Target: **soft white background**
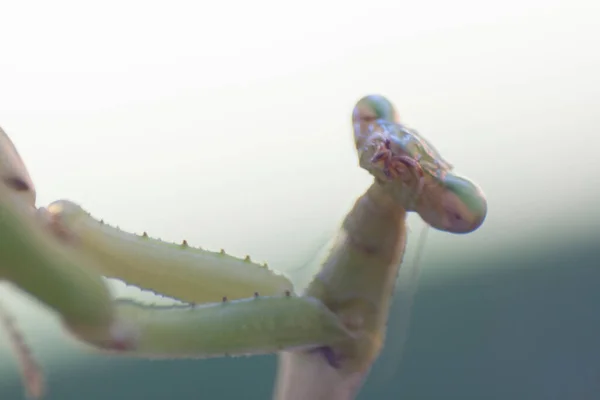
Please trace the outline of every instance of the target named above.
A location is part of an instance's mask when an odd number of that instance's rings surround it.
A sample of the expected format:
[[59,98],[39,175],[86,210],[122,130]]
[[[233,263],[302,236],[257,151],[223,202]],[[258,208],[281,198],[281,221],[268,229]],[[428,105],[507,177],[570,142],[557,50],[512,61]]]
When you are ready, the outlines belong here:
[[[585,232],[598,225],[598,212],[593,205],[598,196],[600,101],[600,3],[592,0],[420,1],[280,1],[178,2],[107,1],[95,2],[59,1],[0,1],[0,124],[15,142],[33,177],[41,206],[62,197],[79,202],[94,215],[129,231],[146,231],[167,240],[187,239],[190,243],[255,257],[287,271],[303,266],[335,231],[340,219],[371,180],[357,165],[350,133],[350,113],[356,99],[374,91],[388,96],[398,106],[402,120],[425,135],[451,163],[481,186],[489,198],[489,216],[484,226],[473,235],[461,236],[433,233],[427,246],[428,257],[450,257],[464,252],[481,251],[493,247],[513,251],[521,237],[544,236],[554,237]],[[60,332],[51,315],[34,312],[34,305],[2,288],[1,300],[19,315],[37,354],[57,352],[46,343]],[[411,220],[416,233],[421,223]],[[442,261],[431,267],[443,269]]]

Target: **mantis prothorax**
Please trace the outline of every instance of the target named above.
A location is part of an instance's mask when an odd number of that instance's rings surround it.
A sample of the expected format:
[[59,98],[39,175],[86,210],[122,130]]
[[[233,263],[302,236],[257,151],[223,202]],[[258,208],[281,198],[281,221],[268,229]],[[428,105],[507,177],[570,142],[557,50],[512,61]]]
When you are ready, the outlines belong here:
[[[143,357],[195,358],[273,353],[281,353],[274,398],[280,400],[353,400],[383,346],[389,309],[406,242],[405,214],[414,210],[433,228],[453,233],[470,233],[484,222],[487,210],[485,197],[476,185],[452,172],[452,168],[424,138],[399,123],[393,106],[386,98],[374,95],[360,99],[353,112],[354,136],[360,165],[374,176],[374,182],[358,200],[343,222],[338,239],[319,271],[304,293],[295,293],[293,285],[287,278],[253,262],[249,257],[238,259],[221,252],[211,252],[190,246],[185,242],[173,244],[121,231],[93,218],[79,206],[67,200],[56,201],[45,208],[36,208],[34,186],[22,161],[7,135],[0,130],[0,278],[9,281],[55,312],[72,336],[99,350]],[[112,298],[103,277],[114,278],[189,304],[184,306],[149,306]],[[29,378],[30,394],[41,395],[40,379]]]

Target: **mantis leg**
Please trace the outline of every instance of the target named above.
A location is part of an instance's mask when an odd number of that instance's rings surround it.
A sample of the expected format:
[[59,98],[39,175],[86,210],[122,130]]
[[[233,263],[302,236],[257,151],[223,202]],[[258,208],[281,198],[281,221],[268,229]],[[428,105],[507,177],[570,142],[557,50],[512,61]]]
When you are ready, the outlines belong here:
[[8,136],[0,129],[0,218],[0,279],[7,280],[57,312],[67,321],[76,321],[82,325],[105,326],[112,319],[113,307],[111,297],[102,277],[91,269],[81,267],[89,261],[60,245],[59,241],[43,230],[36,215],[35,204],[35,191],[26,169]]
[[[97,330],[110,325],[113,310],[112,301],[101,277],[94,273],[81,270],[77,260],[61,251],[55,240],[42,232],[35,217],[35,188],[17,151],[7,135],[0,128],[0,280],[7,280],[58,313],[66,323],[78,327],[88,325],[86,329]],[[28,397],[40,398],[44,391],[44,383],[41,371],[25,343],[23,336],[18,329],[17,323],[3,307],[0,311],[0,324],[7,333],[20,366]]]
[[274,353],[283,350],[329,346],[351,338],[350,334],[335,315],[317,299],[306,297],[287,295],[273,297],[259,297],[195,306],[145,306],[129,301],[120,301],[116,304],[120,319],[132,322],[135,327],[136,342],[130,347],[124,349],[122,354],[153,358],[201,358]]
[[[56,202],[47,209],[36,210],[31,201],[24,201],[13,185],[0,184],[0,277],[14,284],[59,314],[67,328],[79,339],[99,349],[146,357],[210,357],[224,355],[267,353],[300,347],[326,346],[340,340],[348,339],[350,335],[335,315],[316,299],[292,296],[290,281],[248,260],[239,260],[221,253],[212,253],[182,245],[175,245],[123,232],[94,220],[79,207],[68,201]],[[129,301],[115,301],[110,295],[102,275],[121,278],[127,283],[137,283],[144,287],[189,303],[214,299],[219,293],[218,302],[200,305],[165,307],[145,306]],[[24,165],[15,168],[0,168],[0,173],[21,171],[21,181],[26,173]],[[221,292],[248,297],[228,302]],[[0,155],[6,155],[7,146],[0,146]]]
[[68,325],[85,329],[99,329],[109,326],[114,317],[114,305],[108,289],[101,275],[91,268],[82,268],[81,265],[89,265],[90,261],[67,249],[56,239],[41,229],[33,209],[17,201],[4,185],[0,185],[0,279],[8,281],[35,298],[41,303],[57,312]]
[[189,303],[199,304],[220,301],[224,296],[232,300],[251,297],[257,292],[264,296],[278,295],[293,291],[293,286],[288,278],[250,260],[248,255],[244,260],[231,256],[222,251],[212,252],[190,246],[185,240],[180,244],[174,244],[151,238],[145,233],[138,235],[125,232],[93,218],[79,206],[67,200],[60,200],[49,205],[47,209],[39,209],[45,216],[45,222],[52,232],[64,242],[66,246],[95,261],[94,267],[104,276],[122,280],[129,284]]
[[0,188],[0,207],[4,216],[0,220],[0,261],[2,276],[59,313],[68,328],[80,339],[100,349],[122,351],[128,354],[152,357],[206,357],[233,354],[269,353],[285,348],[321,346],[349,336],[334,314],[315,299],[295,297],[288,293],[278,297],[254,297],[199,306],[179,307],[155,307],[138,305],[127,301],[114,301],[111,297],[94,261],[61,242],[38,225],[33,213],[12,200],[4,188]]

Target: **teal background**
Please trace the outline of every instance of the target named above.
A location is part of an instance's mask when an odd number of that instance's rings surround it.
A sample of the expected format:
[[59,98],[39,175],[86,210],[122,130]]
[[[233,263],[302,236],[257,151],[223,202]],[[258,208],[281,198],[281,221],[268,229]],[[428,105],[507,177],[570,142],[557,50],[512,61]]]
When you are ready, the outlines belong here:
[[[444,259],[444,268],[455,271],[440,278],[426,263],[414,306],[410,335],[401,362],[395,354],[386,354],[375,367],[358,399],[457,399],[594,400],[600,392],[600,289],[600,251],[596,234],[542,240],[532,237],[523,249],[496,248],[484,257],[479,255]],[[58,371],[49,370],[50,400],[87,399],[91,400],[170,399],[269,399],[275,372],[275,357],[262,357],[189,361],[144,361],[97,359],[80,368]],[[0,399],[21,399],[22,389],[18,379],[7,380],[4,374],[4,384],[0,388]],[[390,325],[389,347],[393,348],[395,327],[393,319]],[[396,302],[391,314],[399,307]]]

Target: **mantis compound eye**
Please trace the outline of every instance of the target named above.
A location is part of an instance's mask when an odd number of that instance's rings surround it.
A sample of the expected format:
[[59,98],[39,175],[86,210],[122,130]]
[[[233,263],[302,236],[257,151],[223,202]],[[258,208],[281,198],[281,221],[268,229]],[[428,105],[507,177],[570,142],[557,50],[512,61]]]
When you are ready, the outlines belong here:
[[386,98],[380,95],[372,94],[362,98],[356,103],[353,114],[353,121],[362,120],[369,120],[373,121],[380,119],[390,122],[397,122],[397,113],[392,103]]
[[436,229],[457,234],[463,234],[472,232],[479,228],[485,220],[487,213],[487,201],[483,193],[474,183],[467,179],[453,174],[448,173],[441,182],[442,187],[442,191],[435,194],[434,199],[428,201],[431,203],[424,207],[420,207],[419,213],[423,220]]
[[390,122],[396,122],[398,119],[396,111],[392,103],[387,99],[380,95],[369,95],[360,99],[355,106],[352,115],[352,120],[354,131],[355,140],[357,147],[362,147],[365,138],[365,134],[368,130],[370,125],[379,120]]

